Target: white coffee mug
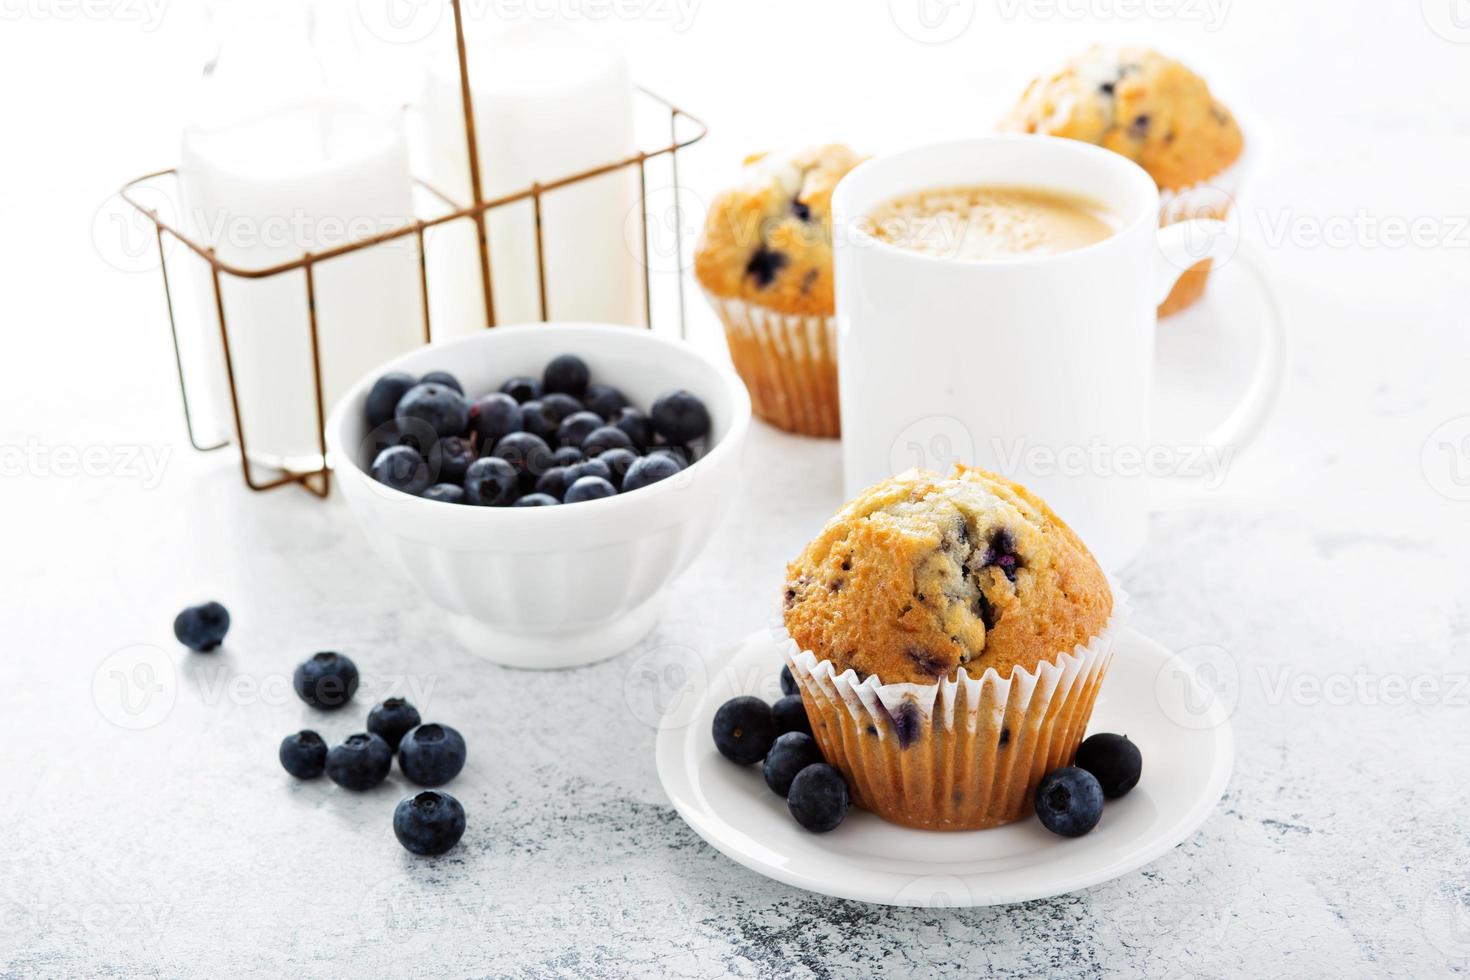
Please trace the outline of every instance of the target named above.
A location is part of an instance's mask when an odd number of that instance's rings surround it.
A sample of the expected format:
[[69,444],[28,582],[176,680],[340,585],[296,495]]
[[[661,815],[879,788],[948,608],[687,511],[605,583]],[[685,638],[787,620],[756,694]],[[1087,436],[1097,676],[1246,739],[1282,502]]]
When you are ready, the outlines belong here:
[[[946,471],[957,461],[1002,473],[1030,487],[1078,532],[1106,567],[1118,568],[1137,553],[1145,541],[1149,504],[1150,410],[1157,308],[1186,269],[1206,258],[1221,258],[1235,245],[1224,222],[1202,219],[1159,227],[1159,192],[1145,170],[1118,154],[1081,142],[1041,136],[1000,136],[922,147],[865,162],[846,176],[834,190],[835,277],[845,489],[849,494],[916,465]],[[974,185],[1021,186],[1083,196],[1106,207],[1118,226],[1109,238],[1074,251],[997,261],[960,260],[913,251],[876,239],[862,229],[863,220],[876,206],[898,195],[926,189]],[[1231,418],[1257,417],[1272,396],[1281,365],[1258,366],[1258,379]]]

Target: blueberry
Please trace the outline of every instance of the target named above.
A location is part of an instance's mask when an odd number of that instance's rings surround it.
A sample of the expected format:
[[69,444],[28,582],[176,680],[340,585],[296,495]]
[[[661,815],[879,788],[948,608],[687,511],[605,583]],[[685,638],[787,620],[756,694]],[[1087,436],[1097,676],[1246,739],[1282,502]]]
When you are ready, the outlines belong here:
[[800,693],[789,666],[783,666],[780,676],[780,687],[784,697]]
[[639,458],[635,452],[627,448],[613,448],[601,453],[597,458],[607,467],[610,473],[610,482],[616,487],[621,488],[625,477],[628,471]]
[[409,731],[419,725],[421,721],[420,714],[414,706],[402,698],[390,698],[370,709],[367,719],[367,728],[370,733],[380,736],[396,752],[404,735]]
[[466,502],[466,495],[464,489],[458,485],[442,483],[430,487],[421,496],[426,499],[455,504],[462,504]]
[[523,426],[523,408],[511,396],[501,393],[495,393],[476,400],[469,407],[469,430],[474,433],[478,447],[492,447],[507,434],[521,430]]
[[533,400],[521,404],[522,416],[522,429],[526,432],[532,434],[549,442],[555,440],[556,432],[560,421],[553,421],[544,413],[541,401]]
[[611,497],[617,494],[617,490],[608,480],[593,476],[587,476],[579,479],[569,487],[563,499],[565,503],[570,504]]
[[450,850],[462,837],[466,824],[464,809],[457,799],[446,793],[430,789],[404,798],[395,808],[393,819],[394,834],[405,849],[418,856],[437,856]]
[[605,384],[593,383],[588,385],[583,401],[587,408],[609,422],[613,420],[619,415],[622,408],[629,404],[625,395],[615,387]]
[[1090,773],[1077,766],[1058,768],[1043,778],[1035,793],[1035,810],[1043,825],[1052,832],[1066,837],[1077,837],[1087,833],[1096,826],[1102,814],[1104,799],[1103,791],[1097,779]]
[[369,427],[375,429],[394,419],[398,403],[402,398],[417,382],[412,376],[402,372],[392,372],[377,379],[372,386],[366,398],[365,412]]
[[569,466],[582,461],[585,457],[578,446],[561,446],[553,451],[553,465],[558,466]]
[[534,494],[549,496],[560,502],[573,481],[569,477],[569,467],[558,466],[552,468],[538,478],[533,490]]
[[987,547],[982,557],[982,569],[994,566],[999,567],[1010,582],[1015,582],[1017,570],[1025,565],[1016,548],[1014,537],[1008,529],[1001,527],[993,529],[988,538]]
[[795,198],[791,205],[791,213],[799,220],[803,222],[810,222],[812,219],[812,213],[809,205]]
[[572,414],[562,421],[557,434],[558,443],[563,446],[580,446],[589,435],[604,425],[602,417],[592,412],[584,410]]
[[394,417],[401,423],[407,419],[418,419],[428,424],[439,437],[464,434],[468,424],[468,404],[463,396],[452,389],[442,385],[421,383],[410,389],[399,402]]
[[371,467],[371,475],[377,481],[394,489],[415,495],[422,493],[431,484],[430,469],[423,457],[414,449],[408,446],[399,445],[385,449],[377,455]]
[[753,254],[746,267],[746,274],[754,278],[759,289],[769,287],[775,280],[778,274],[788,265],[790,260],[785,254],[762,245]]
[[615,426],[605,425],[597,428],[584,438],[581,444],[582,453],[590,458],[612,449],[632,449],[633,445],[631,438],[624,432]]
[[612,475],[610,467],[599,458],[593,458],[567,467],[567,482],[568,486],[585,477],[595,477],[612,483]]
[[681,470],[676,461],[663,454],[653,454],[639,459],[631,466],[623,481],[623,492],[629,492],[669,478],[678,474]]
[[310,730],[304,730],[288,736],[280,743],[278,755],[281,764],[289,774],[299,779],[316,779],[324,773],[327,756],[327,746],[319,734]]
[[439,786],[451,780],[463,769],[467,756],[465,740],[454,728],[438,724],[424,724],[413,729],[404,736],[399,746],[399,765],[403,773],[410,781],[423,786]]
[[584,410],[582,403],[570,394],[552,391],[545,394],[541,399],[542,411],[558,426],[564,420],[574,414]]
[[814,740],[809,734],[798,732],[790,732],[778,736],[763,763],[762,772],[766,783],[774,792],[783,797],[788,795],[793,779],[808,766],[824,762],[823,757]]
[[534,492],[519,498],[513,506],[518,507],[537,507],[558,505],[562,502],[557,498],[546,493]]
[[500,392],[509,395],[518,403],[522,404],[540,398],[542,391],[540,382],[533,378],[525,376],[517,376],[506,381],[500,388]]
[[1142,763],[1141,752],[1125,735],[1098,732],[1082,742],[1077,751],[1075,765],[1093,775],[1097,780],[1106,798],[1113,799],[1126,795],[1140,780]]
[[569,394],[580,399],[587,389],[590,377],[590,372],[585,362],[574,354],[561,354],[547,364],[543,376],[543,389],[547,392],[560,392]]
[[508,434],[493,447],[492,457],[504,460],[512,466],[518,474],[521,490],[530,491],[538,478],[552,467],[552,452],[544,440],[528,432]]
[[811,724],[800,694],[782,696],[771,708],[778,732],[782,733],[797,732],[812,734]]
[[640,453],[646,451],[653,442],[655,435],[653,423],[649,416],[635,407],[625,407],[619,413],[613,424],[629,436],[634,448]]
[[308,704],[319,708],[334,709],[342,707],[350,701],[358,686],[359,673],[354,663],[347,657],[334,652],[320,652],[296,667],[293,677],[293,687],[300,698]]
[[407,419],[386,424],[381,431],[390,435],[388,441],[376,440],[375,453],[391,446],[405,446],[412,449],[426,459],[439,436],[429,424],[417,419]]
[[333,782],[349,790],[364,791],[372,788],[382,782],[388,775],[391,767],[393,753],[387,743],[378,735],[369,733],[358,733],[350,736],[340,744],[331,748],[326,757],[326,773]]
[[647,455],[663,455],[673,461],[680,471],[686,468],[694,459],[694,452],[685,446],[669,446],[665,445],[653,447]]
[[468,468],[476,459],[477,455],[469,439],[459,436],[447,436],[435,442],[429,454],[428,466],[434,482],[456,484],[461,483]]
[[211,651],[220,646],[230,626],[230,616],[226,608],[217,601],[209,601],[202,604],[188,607],[177,614],[173,624],[174,634],[180,643],[197,652]]
[[454,375],[443,371],[434,371],[426,374],[419,380],[419,384],[438,384],[452,389],[460,395],[465,395],[465,388]]
[[710,417],[702,401],[686,390],[680,389],[662,394],[654,403],[650,412],[656,432],[670,443],[683,444],[705,436],[710,430]]
[[748,765],[762,760],[770,749],[777,733],[770,707],[764,700],[750,696],[742,696],[728,700],[717,711],[713,719],[712,732],[717,749],[728,759],[742,765]]
[[841,774],[829,765],[820,762],[803,768],[791,782],[788,794],[788,808],[797,822],[807,830],[817,833],[824,833],[835,829],[843,820],[850,804],[848,787]]
[[475,461],[466,472],[464,486],[466,503],[478,506],[505,506],[514,502],[519,488],[519,476],[513,464],[503,459],[495,457],[485,457]]

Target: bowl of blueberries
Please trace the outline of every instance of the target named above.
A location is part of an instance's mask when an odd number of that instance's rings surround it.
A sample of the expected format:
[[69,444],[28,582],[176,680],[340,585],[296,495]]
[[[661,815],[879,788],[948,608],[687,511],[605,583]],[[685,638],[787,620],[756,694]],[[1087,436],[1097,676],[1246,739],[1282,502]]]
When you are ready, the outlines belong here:
[[455,633],[474,652],[497,663],[526,668],[566,668],[616,655],[642,638],[655,624],[664,587],[693,562],[738,493],[742,453],[752,414],[748,394],[736,375],[684,343],[637,328],[591,324],[533,324],[503,327],[417,349],[380,367],[353,387],[337,404],[327,425],[329,456],[344,497],[374,549],[450,614]]

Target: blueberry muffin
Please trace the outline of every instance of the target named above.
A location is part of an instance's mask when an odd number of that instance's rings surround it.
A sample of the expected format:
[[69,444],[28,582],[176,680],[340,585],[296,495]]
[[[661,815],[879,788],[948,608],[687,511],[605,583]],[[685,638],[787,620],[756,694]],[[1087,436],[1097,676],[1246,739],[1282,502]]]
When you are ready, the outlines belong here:
[[[1053,135],[1093,143],[1127,156],[1145,169],[1167,196],[1220,179],[1241,157],[1245,142],[1234,115],[1213,96],[1204,80],[1176,60],[1146,48],[1096,46],[1056,71],[1033,81],[1001,126],[1004,130]],[[1205,261],[1187,273],[1160,309],[1161,316],[1185,308],[1202,295],[1210,266]],[[1174,217],[1226,216],[1196,208]]]
[[755,414],[781,428],[808,435],[834,437],[838,434],[832,240],[830,200],[833,187],[862,159],[843,145],[827,145],[790,154],[753,156],[747,160],[738,183],[715,197],[695,253],[695,274],[724,323],[732,359],[751,393]]
[[848,777],[858,802],[893,822],[936,829],[970,829],[1006,823],[1026,815],[1036,783],[1050,770],[1072,761],[1109,659],[1117,611],[1110,582],[1076,534],[1030,491],[993,474],[962,467],[951,477],[915,470],[875,485],[844,506],[789,567],[783,602],[788,658],[825,757]]

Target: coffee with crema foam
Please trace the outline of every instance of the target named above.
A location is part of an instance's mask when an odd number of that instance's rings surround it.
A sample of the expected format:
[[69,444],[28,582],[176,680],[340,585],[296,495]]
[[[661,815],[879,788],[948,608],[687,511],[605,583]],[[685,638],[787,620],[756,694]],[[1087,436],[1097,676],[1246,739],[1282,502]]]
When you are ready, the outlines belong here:
[[1007,261],[1057,254],[1089,246],[1113,235],[1117,230],[1116,218],[1108,209],[1088,198],[1042,188],[980,185],[928,189],[896,196],[875,208],[863,222],[863,229],[874,237],[902,249],[942,258],[973,261]]

